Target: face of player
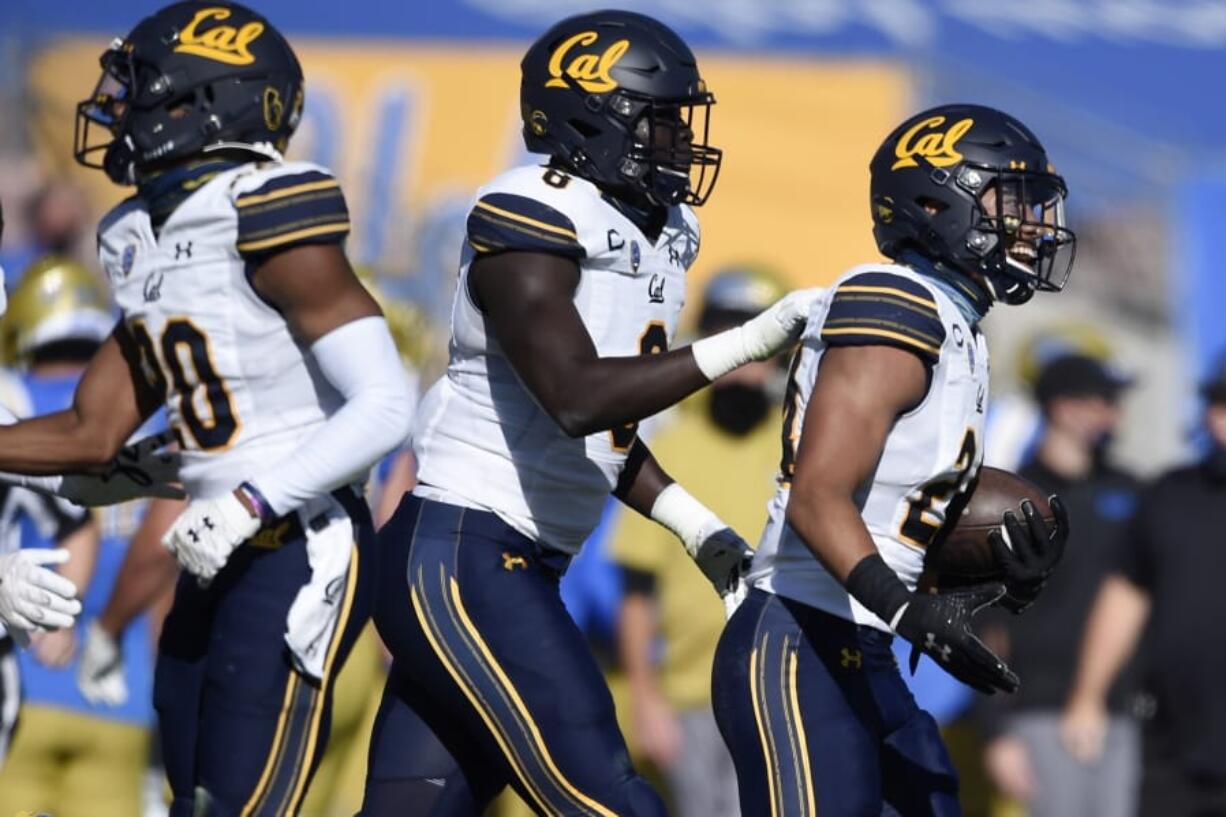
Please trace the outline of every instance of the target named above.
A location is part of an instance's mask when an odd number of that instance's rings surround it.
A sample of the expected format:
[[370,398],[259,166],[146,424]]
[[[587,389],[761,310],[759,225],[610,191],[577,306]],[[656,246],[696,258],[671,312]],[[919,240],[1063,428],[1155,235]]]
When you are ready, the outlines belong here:
[[1055,239],[1062,195],[1054,185],[1046,184],[1039,177],[1007,176],[1000,177],[982,193],[980,200],[984,214],[1005,237],[1008,262],[1031,274],[1037,274],[1041,243]]

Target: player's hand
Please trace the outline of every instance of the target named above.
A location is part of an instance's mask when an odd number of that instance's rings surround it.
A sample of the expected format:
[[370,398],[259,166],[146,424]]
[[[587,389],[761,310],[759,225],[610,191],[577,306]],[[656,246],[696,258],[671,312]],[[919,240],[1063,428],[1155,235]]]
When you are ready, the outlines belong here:
[[793,291],[752,319],[742,325],[742,336],[747,359],[752,360],[764,360],[772,357],[796,343],[803,331],[814,304],[828,293],[826,288],[816,287]]
[[[1021,685],[1018,677],[971,630],[971,620],[976,613],[1000,599],[1005,593],[1004,585],[986,584],[938,594],[914,593],[902,611],[895,629],[898,634],[912,643],[919,652],[928,655],[952,676],[983,693],[992,694],[999,690],[1014,692]],[[913,666],[918,657],[913,655]]]
[[993,740],[984,747],[984,766],[989,778],[1003,794],[1022,803],[1029,802],[1035,794],[1036,784],[1033,768],[1026,745],[1020,738],[1007,734]]
[[235,492],[231,492],[216,498],[191,501],[162,539],[163,545],[175,555],[182,568],[195,576],[203,583],[209,583],[224,566],[232,553],[241,543],[255,534],[261,526],[261,521],[239,499]]
[[1000,602],[1001,606],[1016,614],[1027,608],[1038,596],[1044,584],[1064,554],[1069,530],[1067,511],[1058,497],[1052,494],[1049,501],[1054,517],[1053,524],[1049,527],[1029,500],[1022,500],[1021,509],[1025,522],[1024,526],[1010,510],[1005,512],[1002,525],[1004,535],[995,529],[989,535],[989,541],[998,562],[1004,570],[1006,593]]
[[1066,707],[1060,722],[1060,739],[1065,748],[1074,759],[1088,765],[1096,763],[1102,755],[1109,721],[1108,712],[1102,700],[1073,697]]
[[81,610],[77,587],[68,579],[43,566],[65,563],[69,557],[68,551],[61,549],[30,548],[0,556],[0,620],[15,639],[24,646],[29,644],[29,634],[34,631],[72,627]]
[[180,462],[179,452],[167,450],[174,438],[170,431],[146,437],[122,449],[109,465],[107,471],[100,476],[82,475],[65,475],[57,494],[72,502],[88,507],[114,504],[142,497],[182,498],[186,495],[181,489],[171,484],[178,481]]
[[633,691],[634,734],[639,752],[650,760],[660,769],[665,771],[673,767],[679,759],[684,748],[684,738],[676,711],[657,689]]
[[128,695],[122,652],[119,643],[95,621],[91,621],[87,626],[76,678],[78,689],[90,704],[117,707],[126,702]]
[[704,538],[698,545],[693,558],[706,577],[710,580],[722,598],[737,591],[743,575],[749,571],[754,555],[754,551],[745,540],[729,527],[722,527]]

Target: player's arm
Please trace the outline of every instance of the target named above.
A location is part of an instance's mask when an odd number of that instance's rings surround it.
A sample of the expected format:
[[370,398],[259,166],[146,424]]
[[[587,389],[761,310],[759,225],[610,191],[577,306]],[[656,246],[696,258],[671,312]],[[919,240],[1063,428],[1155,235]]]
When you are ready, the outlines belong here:
[[651,355],[600,357],[573,301],[581,276],[576,258],[540,252],[511,251],[479,256],[469,270],[472,293],[508,360],[537,401],[568,435],[578,437],[638,421],[673,405],[725,373],[749,361],[771,357],[798,338],[817,290],[796,291],[748,323],[682,348]]
[[157,499],[151,502],[140,525],[130,542],[103,612],[87,626],[77,672],[77,686],[90,703],[117,706],[126,701],[128,694],[121,644],[122,636],[128,625],[174,585],[179,569],[174,557],[161,545],[161,538],[185,506],[183,500]]
[[103,472],[119,452],[125,442],[157,406],[157,398],[136,378],[123,344],[125,329],[119,324],[91,360],[76,389],[72,405],[68,409],[0,426],[0,471],[28,474],[59,474],[67,472]]
[[749,569],[754,553],[753,549],[711,510],[694,497],[664,471],[645,444],[636,436],[613,494],[629,507],[668,529],[679,538],[687,551],[721,596],[737,591],[743,574]]
[[966,592],[935,595],[912,593],[882,559],[864,523],[855,499],[858,489],[870,483],[889,434],[897,417],[921,403],[928,387],[924,358],[901,349],[883,345],[835,346],[825,351],[803,422],[786,519],[812,552],[858,601],[962,681],[984,692],[1015,689],[1018,682],[1014,674],[969,631],[972,614],[1003,595],[1004,587],[983,586]]

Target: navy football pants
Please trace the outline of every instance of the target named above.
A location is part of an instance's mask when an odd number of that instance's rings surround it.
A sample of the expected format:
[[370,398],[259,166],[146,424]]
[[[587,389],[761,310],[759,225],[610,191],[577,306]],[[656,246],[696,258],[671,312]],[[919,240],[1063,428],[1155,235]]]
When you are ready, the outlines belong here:
[[891,651],[892,636],[760,590],[753,590],[726,626],[714,659],[713,694],[716,719],[736,764],[742,814],[768,817],[878,817],[883,814],[910,817],[943,817],[960,814],[956,774],[932,717],[916,705],[900,674]]
[[347,488],[335,493],[353,522],[356,540],[351,556],[349,581],[336,594],[341,616],[330,646],[322,685],[294,669],[284,639],[288,609],[311,574],[303,534],[296,516],[276,547],[240,546],[209,587],[201,589],[192,575],[182,574],[161,636],[154,689],[165,766],[173,795],[171,817],[267,817],[296,814],[327,741],[333,682],[370,613],[375,575],[373,527],[366,504]]
[[568,615],[559,597],[558,581],[569,557],[535,544],[492,514],[407,495],[379,536],[381,571],[375,614],[376,625],[395,659],[373,732],[363,816],[372,817],[475,817],[509,783],[539,815],[632,817],[665,815],[661,800],[632,768],[607,686],[582,635]]

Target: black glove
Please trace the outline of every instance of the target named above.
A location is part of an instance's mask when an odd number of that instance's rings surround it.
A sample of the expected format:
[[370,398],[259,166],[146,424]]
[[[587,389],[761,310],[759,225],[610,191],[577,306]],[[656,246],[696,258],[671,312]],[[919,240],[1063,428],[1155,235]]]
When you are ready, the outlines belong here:
[[[1012,693],[1019,687],[1020,681],[1007,665],[974,635],[970,626],[973,615],[1000,599],[1005,594],[1005,586],[997,584],[985,584],[939,594],[912,594],[895,628],[898,634],[913,644],[916,650],[929,656],[955,678],[983,693],[992,694],[999,690]],[[912,653],[912,670],[918,660],[918,653]]]
[[1027,608],[1038,596],[1045,582],[1063,556],[1069,530],[1067,511],[1057,496],[1053,495],[1049,500],[1055,520],[1050,529],[1029,500],[1022,500],[1021,508],[1026,524],[1022,524],[1011,511],[1005,511],[1002,524],[1008,535],[1008,545],[998,529],[989,533],[989,541],[998,562],[1004,569],[1006,593],[1000,602],[1001,606],[1016,614]]
[[743,575],[748,572],[754,556],[754,550],[732,528],[724,527],[703,539],[693,557],[698,566],[715,587],[721,597],[737,589]]

